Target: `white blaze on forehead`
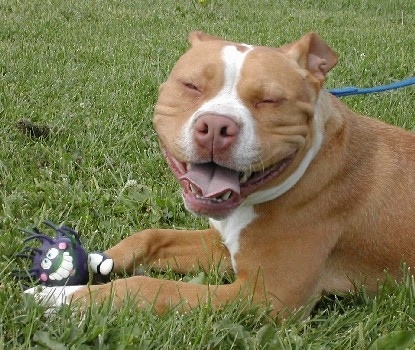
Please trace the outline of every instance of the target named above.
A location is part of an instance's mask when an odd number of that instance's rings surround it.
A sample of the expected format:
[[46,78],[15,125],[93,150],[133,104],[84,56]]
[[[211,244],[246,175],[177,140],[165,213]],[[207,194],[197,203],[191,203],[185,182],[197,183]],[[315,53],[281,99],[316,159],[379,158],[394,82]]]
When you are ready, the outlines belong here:
[[183,149],[189,158],[193,158],[196,156],[193,152],[193,125],[200,116],[207,114],[213,114],[225,116],[231,118],[238,123],[240,128],[238,140],[235,145],[233,151],[233,158],[239,163],[234,165],[242,169],[248,167],[253,161],[256,155],[257,141],[255,136],[254,123],[251,113],[238,95],[237,86],[240,80],[241,72],[243,65],[248,54],[253,48],[247,45],[240,45],[239,48],[244,47],[245,51],[239,51],[237,46],[233,45],[223,47],[221,57],[224,64],[224,83],[220,91],[211,99],[207,101],[195,112],[184,126],[182,131]]
[[243,103],[237,93],[237,85],[240,80],[241,70],[247,54],[253,49],[247,45],[245,52],[238,51],[237,47],[232,45],[233,46],[225,46],[221,53],[222,59],[224,63],[224,84],[222,88],[214,98],[208,101],[199,108],[194,115],[196,117],[208,113],[215,113],[232,117],[238,121],[242,119],[247,119],[250,117],[250,113],[246,106]]
[[236,88],[237,83],[239,82],[241,70],[246,56],[248,52],[253,49],[246,45],[246,50],[242,52],[238,50],[236,46],[225,46],[222,52],[222,58],[224,62],[225,66],[224,75],[225,79],[225,83],[222,92],[237,99],[238,99]]

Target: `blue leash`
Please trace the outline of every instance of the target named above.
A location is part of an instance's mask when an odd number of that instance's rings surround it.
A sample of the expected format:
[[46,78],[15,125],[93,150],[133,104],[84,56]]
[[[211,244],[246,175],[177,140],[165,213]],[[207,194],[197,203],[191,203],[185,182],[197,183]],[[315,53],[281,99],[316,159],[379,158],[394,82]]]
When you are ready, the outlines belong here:
[[407,79],[393,83],[379,86],[375,87],[367,88],[347,87],[335,89],[327,90],[335,96],[340,97],[354,95],[366,94],[375,93],[381,92],[389,90],[397,89],[415,84],[415,76]]

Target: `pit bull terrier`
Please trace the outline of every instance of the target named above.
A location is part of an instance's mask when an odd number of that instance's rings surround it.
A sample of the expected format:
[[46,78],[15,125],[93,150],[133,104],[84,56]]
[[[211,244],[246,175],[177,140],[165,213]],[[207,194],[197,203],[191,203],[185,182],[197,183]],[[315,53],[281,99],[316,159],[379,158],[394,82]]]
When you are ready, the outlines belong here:
[[41,291],[28,290],[50,306],[72,301],[99,302],[114,293],[114,303],[119,306],[126,297],[133,298],[139,308],[151,305],[160,314],[173,307],[185,311],[207,302],[217,308],[240,298],[249,298],[256,305],[268,305],[273,315],[284,315],[305,305],[311,306],[322,293],[348,291],[362,285],[370,292],[375,292],[387,275],[400,280],[403,261],[415,267],[415,218],[413,209],[415,201],[415,135],[402,129],[355,113],[323,88],[327,75],[337,62],[337,55],[316,33],[310,33],[293,43],[276,48],[234,43],[199,32],[189,34],[190,48],[177,62],[166,82],[161,85],[153,120],[162,151],[173,174],[181,184],[183,197],[187,210],[210,219],[210,229],[190,231],[151,229],[136,233],[102,254],[90,254],[90,265],[95,273],[132,272],[135,267],[145,264],[158,269],[170,268],[184,274],[202,268],[208,270],[214,265],[222,271],[232,270],[236,276],[234,282],[222,285],[202,285],[138,276],[114,280],[111,284],[46,288]]

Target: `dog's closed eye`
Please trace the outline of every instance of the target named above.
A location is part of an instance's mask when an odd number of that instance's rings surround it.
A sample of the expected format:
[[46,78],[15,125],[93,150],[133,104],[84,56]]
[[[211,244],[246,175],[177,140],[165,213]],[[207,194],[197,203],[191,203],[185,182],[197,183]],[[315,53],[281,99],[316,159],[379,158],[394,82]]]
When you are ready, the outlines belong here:
[[266,98],[268,99],[264,99],[255,103],[254,105],[257,109],[257,107],[268,106],[278,106],[285,102],[287,100],[283,98]]
[[198,91],[196,92],[201,92],[201,91],[195,84],[191,83],[187,83],[183,82],[183,85],[187,88],[191,90]]

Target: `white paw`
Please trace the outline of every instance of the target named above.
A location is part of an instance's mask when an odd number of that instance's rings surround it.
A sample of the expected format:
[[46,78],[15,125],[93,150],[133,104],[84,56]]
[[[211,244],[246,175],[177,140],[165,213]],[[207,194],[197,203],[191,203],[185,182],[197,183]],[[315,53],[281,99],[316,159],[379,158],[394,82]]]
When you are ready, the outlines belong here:
[[54,287],[36,286],[25,291],[24,293],[32,295],[39,304],[49,308],[56,308],[64,304],[70,304],[70,296],[84,286],[58,286]]
[[112,270],[114,266],[114,263],[112,259],[107,257],[104,253],[94,252],[95,253],[90,253],[88,257],[88,262],[90,267],[94,273],[101,275],[108,275]]

